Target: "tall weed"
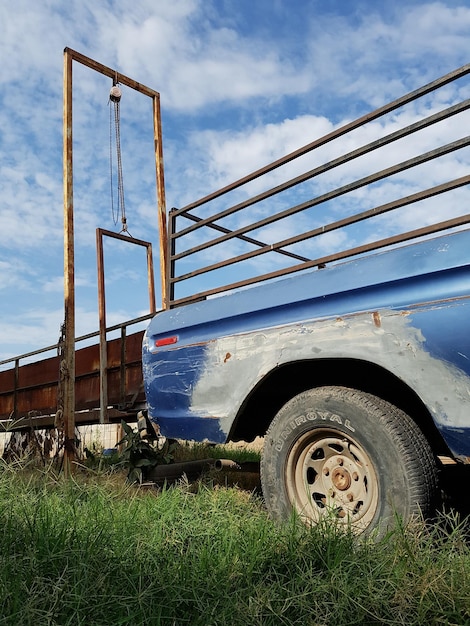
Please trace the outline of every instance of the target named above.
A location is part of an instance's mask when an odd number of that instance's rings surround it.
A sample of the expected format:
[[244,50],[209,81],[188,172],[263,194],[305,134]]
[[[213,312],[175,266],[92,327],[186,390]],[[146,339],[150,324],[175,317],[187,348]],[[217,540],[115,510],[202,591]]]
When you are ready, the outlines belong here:
[[235,488],[199,486],[198,492],[183,482],[175,488],[158,491],[127,486],[123,480],[85,473],[67,481],[50,473],[32,474],[4,471],[0,475],[0,625],[152,625],[231,626],[268,625],[351,626],[357,624],[470,624],[470,558],[465,522],[447,517],[429,528],[420,523],[404,527],[398,519],[396,529],[376,543],[328,527],[305,528],[294,515],[288,522],[279,525],[268,518],[260,498]]

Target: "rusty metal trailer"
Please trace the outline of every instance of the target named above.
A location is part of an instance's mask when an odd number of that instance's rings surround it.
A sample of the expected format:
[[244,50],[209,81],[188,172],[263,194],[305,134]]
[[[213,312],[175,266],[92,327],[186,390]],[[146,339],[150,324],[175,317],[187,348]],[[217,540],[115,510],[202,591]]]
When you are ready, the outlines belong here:
[[[145,316],[107,329],[108,333],[117,332],[119,336],[106,342],[107,362],[106,368],[108,395],[105,419],[101,418],[101,404],[100,390],[102,373],[100,369],[100,344],[96,343],[99,332],[77,338],[77,342],[94,341],[96,342],[76,350],[75,405],[75,421],[76,425],[117,422],[122,419],[129,421],[135,420],[136,413],[144,406],[145,402],[142,380],[141,349],[143,330],[129,333],[132,327],[147,320],[151,316]],[[0,362],[6,369],[0,372],[0,421],[6,430],[17,430],[25,428],[48,428],[61,425],[63,400],[60,382],[60,371],[62,358],[60,341],[56,346],[49,346],[43,349]]]

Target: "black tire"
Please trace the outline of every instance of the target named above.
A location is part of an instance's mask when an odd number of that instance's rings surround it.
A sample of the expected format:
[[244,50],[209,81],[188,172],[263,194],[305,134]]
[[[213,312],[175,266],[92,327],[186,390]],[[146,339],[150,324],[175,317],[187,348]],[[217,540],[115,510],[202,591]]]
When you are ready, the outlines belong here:
[[307,523],[317,523],[329,519],[360,532],[387,528],[396,514],[406,520],[417,514],[428,517],[433,511],[438,490],[437,468],[430,446],[421,431],[407,414],[382,399],[357,390],[340,387],[322,387],[306,391],[293,398],[278,412],[267,432],[261,463],[261,482],[267,508],[274,517],[286,519],[294,508]]

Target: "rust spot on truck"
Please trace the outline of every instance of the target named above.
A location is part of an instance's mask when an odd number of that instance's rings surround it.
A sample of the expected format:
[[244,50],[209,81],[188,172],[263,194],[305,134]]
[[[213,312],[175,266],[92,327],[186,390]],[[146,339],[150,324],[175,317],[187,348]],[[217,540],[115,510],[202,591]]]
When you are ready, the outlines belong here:
[[374,311],[372,317],[373,317],[374,325],[379,328],[381,327],[381,317],[379,312],[378,311]]

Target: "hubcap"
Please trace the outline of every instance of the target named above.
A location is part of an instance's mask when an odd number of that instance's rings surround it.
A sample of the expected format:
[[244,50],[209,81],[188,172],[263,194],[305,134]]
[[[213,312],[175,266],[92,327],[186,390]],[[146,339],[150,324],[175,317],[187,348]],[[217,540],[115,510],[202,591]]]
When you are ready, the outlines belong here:
[[378,502],[378,481],[376,473],[369,457],[363,448],[342,433],[330,430],[314,431],[301,436],[290,451],[286,467],[286,484],[290,501],[307,521],[317,523],[323,518],[335,519],[345,525],[349,525],[355,530],[360,531],[368,526],[376,513]]

